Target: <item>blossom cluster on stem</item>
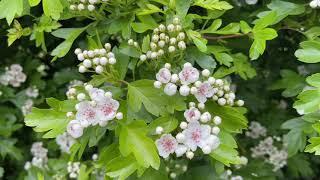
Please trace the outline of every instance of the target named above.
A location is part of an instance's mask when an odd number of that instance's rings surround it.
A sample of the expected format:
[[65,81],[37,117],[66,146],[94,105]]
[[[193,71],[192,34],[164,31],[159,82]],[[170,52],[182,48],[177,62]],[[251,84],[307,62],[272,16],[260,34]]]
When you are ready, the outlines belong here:
[[68,0],[68,1],[70,4],[69,9],[75,11],[84,11],[86,10],[90,11],[94,11],[97,7],[99,4],[110,1],[108,0]]
[[0,76],[0,84],[4,85],[5,86],[11,85],[13,87],[20,87],[22,83],[23,83],[26,81],[27,77],[25,73],[23,73],[23,67],[19,64],[13,64],[9,67],[6,67],[5,72],[4,74]]

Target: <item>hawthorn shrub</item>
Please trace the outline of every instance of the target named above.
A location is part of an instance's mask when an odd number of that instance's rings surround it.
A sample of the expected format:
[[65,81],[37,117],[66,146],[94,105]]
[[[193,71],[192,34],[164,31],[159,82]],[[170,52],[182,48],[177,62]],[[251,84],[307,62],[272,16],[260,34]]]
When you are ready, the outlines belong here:
[[81,180],[100,179],[224,179],[232,180],[253,179],[317,179],[320,175],[318,168],[320,160],[317,156],[320,152],[320,114],[320,65],[320,27],[317,13],[320,1],[280,0],[77,0],[0,0],[0,11],[2,42],[0,72],[0,176],[4,179],[77,179]]

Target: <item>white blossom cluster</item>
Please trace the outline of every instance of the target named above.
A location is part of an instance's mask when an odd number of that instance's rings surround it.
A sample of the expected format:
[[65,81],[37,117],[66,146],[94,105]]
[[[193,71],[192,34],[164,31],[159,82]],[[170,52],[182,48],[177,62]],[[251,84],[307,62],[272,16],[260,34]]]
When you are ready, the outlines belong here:
[[[145,54],[140,55],[140,61],[144,61],[148,59],[156,59],[162,56],[166,53],[173,53],[179,50],[183,50],[186,49],[186,44],[184,40],[185,40],[186,36],[182,29],[179,18],[173,18],[173,23],[166,26],[162,24],[158,25],[160,26],[156,28],[153,31],[153,32],[149,46],[150,46],[150,50]],[[138,47],[138,43],[133,41],[131,38],[128,42],[128,44],[134,46]]]
[[250,5],[254,5],[257,4],[258,0],[245,0],[246,4]]
[[108,122],[114,119],[119,119],[119,120],[123,118],[123,114],[121,112],[117,112],[119,108],[119,101],[112,99],[112,92],[105,92],[103,89],[95,88],[91,85],[87,84],[85,86],[85,92],[81,93],[75,92],[77,99],[79,102],[75,107],[77,113],[69,112],[65,115],[69,118],[72,119],[69,123],[67,127],[67,132],[74,138],[78,138],[82,136],[84,128],[90,126],[94,126],[99,124],[101,126],[107,126]]
[[258,122],[254,121],[253,120],[250,124],[250,125],[248,129],[249,129],[245,134],[246,136],[251,138],[253,139],[257,139],[261,137],[265,137],[267,132],[267,129]]
[[29,100],[26,100],[24,104],[21,108],[21,110],[24,116],[25,116],[31,112],[32,108],[34,103],[32,99],[27,99]]
[[309,4],[311,8],[319,8],[320,6],[320,0],[312,0]]
[[102,49],[86,50],[82,50],[78,48],[74,51],[77,56],[77,59],[82,62],[79,67],[79,71],[80,73],[84,73],[90,70],[90,69],[94,70],[97,74],[102,74],[106,69],[106,65],[108,64],[112,65],[116,63],[117,61],[113,52],[111,52],[111,48],[112,48],[110,43],[106,43]]
[[199,147],[204,154],[210,154],[214,150],[220,145],[220,141],[217,135],[220,133],[220,129],[217,125],[221,124],[222,119],[218,116],[212,116],[209,112],[205,112],[201,113],[199,109],[195,107],[195,103],[190,103],[190,107],[184,112],[184,116],[186,120],[180,123],[180,128],[183,130],[174,137],[170,134],[164,134],[158,139],[156,141],[157,148],[160,156],[166,159],[171,154],[175,153],[178,158],[185,154],[188,159],[192,159],[194,157],[194,153]]
[[39,168],[43,168],[46,167],[48,160],[48,159],[47,155],[48,151],[47,149],[43,147],[43,143],[41,142],[35,142],[34,144],[33,142],[31,149],[31,153],[33,156],[33,157],[31,162],[26,162],[25,166],[24,167],[27,171],[31,166],[35,166]]
[[185,63],[182,70],[176,74],[171,72],[171,65],[167,62],[164,67],[160,69],[156,76],[157,81],[154,82],[154,88],[160,88],[164,85],[164,91],[167,95],[171,96],[175,95],[179,91],[180,95],[184,96],[193,95],[198,101],[200,103],[204,104],[208,99],[212,99],[213,101],[217,101],[218,104],[222,106],[227,105],[233,106],[234,105],[241,106],[245,105],[243,100],[239,100],[235,102],[235,93],[230,90],[230,85],[226,84],[222,79],[215,79],[214,77],[210,77],[210,71],[206,69],[201,72],[201,78],[199,70],[193,67],[191,63]]
[[61,151],[62,152],[68,153],[68,154],[70,153],[70,149],[75,142],[76,142],[74,138],[67,133],[66,132],[56,137],[56,143],[58,144]]
[[72,179],[76,179],[78,176],[80,172],[80,162],[68,162],[68,165],[67,170],[69,174],[69,177]]
[[273,171],[276,171],[280,169],[286,165],[288,156],[287,151],[283,149],[279,149],[275,146],[273,145],[273,141],[274,142],[272,137],[268,137],[261,141],[260,141],[258,145],[252,148],[251,149],[253,158],[261,158],[259,157],[265,158],[265,161],[273,165],[274,166]]
[[26,95],[30,98],[37,98],[39,95],[39,91],[36,86],[32,86],[32,87],[27,88],[25,92]]
[[76,99],[77,91],[75,87],[78,86],[82,86],[85,84],[82,81],[78,80],[73,80],[69,83],[68,87],[68,91],[67,89],[66,95],[68,99]]
[[10,85],[14,87],[20,87],[22,83],[24,83],[26,80],[27,76],[23,73],[23,69],[21,65],[19,64],[13,64],[9,67],[11,68],[7,67],[6,66],[6,70],[4,74],[0,76],[0,84],[6,86]]
[[68,0],[71,5],[69,7],[70,10],[77,11],[82,11],[86,10],[93,11],[98,7],[96,6],[104,2],[108,2],[110,0]]
[[223,173],[220,175],[220,179],[225,180],[243,180],[244,178],[242,176],[238,175],[231,175],[233,174],[231,170],[229,169],[227,170]]

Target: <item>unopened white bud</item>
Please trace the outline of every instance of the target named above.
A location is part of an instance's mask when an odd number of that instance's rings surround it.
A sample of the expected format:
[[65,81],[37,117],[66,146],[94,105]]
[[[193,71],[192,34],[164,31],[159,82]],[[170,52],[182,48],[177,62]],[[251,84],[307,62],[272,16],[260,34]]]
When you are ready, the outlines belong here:
[[176,136],[176,140],[177,138],[178,143],[183,143],[185,140],[185,135],[181,133],[178,133]]
[[197,105],[193,102],[189,102],[189,107],[192,108],[190,107],[195,107]]
[[122,112],[118,112],[116,115],[116,119],[120,120],[123,119],[123,113]]
[[158,42],[158,46],[161,48],[163,48],[165,45],[165,41],[161,40]]
[[84,93],[79,93],[77,96],[77,100],[80,101],[81,101],[85,100],[86,96]]
[[90,60],[86,59],[83,61],[83,65],[87,68],[90,68],[92,66],[92,62]]
[[129,39],[128,42],[128,43],[130,46],[134,45],[134,40],[133,39]]
[[140,60],[143,61],[145,61],[147,58],[147,56],[143,54],[143,55],[140,56]]
[[175,30],[179,32],[180,31],[182,30],[182,26],[180,25],[176,25],[175,28]]
[[82,73],[86,72],[86,70],[87,70],[85,66],[81,65],[80,67],[79,65],[79,72]]
[[206,123],[210,121],[211,119],[211,114],[208,112],[206,112],[202,114],[200,118],[201,122]]
[[93,162],[94,161],[98,160],[98,155],[97,154],[93,154],[92,157]]
[[167,95],[171,96],[175,95],[177,90],[177,86],[176,85],[172,83],[168,83],[168,85],[167,83],[164,89],[164,91]]
[[180,123],[180,128],[182,129],[186,129],[188,125],[186,121],[185,123],[184,121]]
[[169,63],[165,63],[164,67],[168,69],[172,68],[171,67],[171,64]]
[[156,59],[158,55],[157,52],[152,52],[150,58],[152,59]]
[[89,84],[85,86],[85,90],[88,91],[92,90],[93,88],[93,86]]
[[101,57],[99,61],[101,65],[106,65],[108,63],[108,59],[105,57]]
[[189,159],[193,159],[194,155],[195,154],[191,151],[189,151],[186,153],[186,157]]
[[202,72],[202,76],[207,77],[210,75],[210,71],[208,69],[204,69]]
[[112,65],[116,63],[116,59],[114,57],[110,57],[112,58],[109,58],[109,63]]
[[159,25],[159,30],[160,32],[164,32],[166,29],[166,27],[162,24]]
[[184,40],[185,38],[185,33],[181,32],[180,32],[177,37],[178,40]]
[[162,134],[164,129],[160,126],[156,127],[156,134]]
[[161,88],[162,83],[159,81],[155,81],[154,83],[154,87],[158,89]]
[[179,41],[178,44],[179,49],[183,50],[186,49],[186,45],[184,41]]
[[77,56],[78,54],[82,53],[82,50],[80,48],[76,48],[74,52]]
[[111,98],[112,98],[113,94],[112,96],[112,92],[109,91],[104,94],[106,96],[104,97]]
[[73,4],[69,6],[69,9],[72,10],[76,10],[77,8],[77,6]]
[[171,78],[171,82],[174,83],[176,83],[179,79],[178,75],[176,74],[172,74]]
[[220,118],[222,117],[216,116],[214,118],[214,123],[217,125],[221,124],[222,119]]
[[91,4],[89,5],[87,6],[89,7],[87,7],[89,11],[94,11],[95,10],[95,6]]
[[111,44],[109,43],[105,43],[105,45],[104,46],[107,51],[111,50]]
[[85,9],[85,8],[84,4],[80,3],[78,6],[78,10],[80,10],[80,11]]
[[98,65],[100,62],[100,58],[95,58],[92,60],[93,64]]
[[173,46],[169,46],[168,51],[171,53],[175,51],[177,49]]
[[199,90],[195,87],[191,87],[190,92],[192,94],[196,94],[198,91]]
[[215,84],[218,86],[222,86],[223,84],[223,80],[220,79],[216,79]]
[[170,38],[170,40],[169,40],[171,45],[177,44],[175,43],[177,42],[176,38]]
[[183,68],[192,67],[192,64],[189,62],[185,63],[183,66],[185,67]]
[[98,75],[99,74],[103,73],[103,69],[104,70],[102,66],[98,65],[95,69],[95,71]]
[[151,50],[155,50],[157,47],[157,45],[153,42],[151,42],[150,45]]
[[216,135],[218,135],[220,131],[220,128],[216,126],[212,128],[212,133]]
[[157,35],[153,35],[152,38],[153,43],[154,42],[158,42],[159,38],[159,36]]
[[209,76],[208,81],[210,84],[214,84],[215,82],[215,78],[214,77],[210,77]]
[[167,30],[170,32],[173,32],[175,28],[176,27],[172,24],[170,24],[167,26]]
[[214,95],[213,94],[212,98],[215,102],[216,101],[220,98],[218,96]]
[[73,117],[74,113],[73,115],[73,112],[68,112],[67,111],[66,116],[69,118]]
[[309,4],[310,7],[313,8],[317,8],[318,4],[318,1],[316,0],[312,0]]
[[224,98],[219,98],[218,100],[218,104],[222,106],[224,106],[226,103],[226,99]]
[[170,174],[170,178],[175,179],[177,175],[175,175],[177,174],[173,172],[171,173]]
[[180,19],[176,17],[173,19],[173,24],[175,24],[176,25],[180,23]]
[[190,90],[189,86],[185,85],[184,85],[182,86],[181,86],[179,90],[180,94],[180,95],[184,96],[188,96],[190,92]]
[[203,103],[198,103],[198,108],[202,110],[203,109],[205,108],[205,104]]
[[95,55],[94,51],[90,50],[88,52],[88,56],[91,58],[93,58]]
[[159,49],[157,53],[159,55],[157,56],[162,56],[164,54],[164,50],[163,49]]
[[239,100],[236,102],[237,106],[241,106],[240,107],[244,105],[244,101],[243,100]]
[[207,145],[208,146],[204,146],[202,149],[203,153],[206,154],[210,154],[211,152],[211,147]]
[[196,81],[195,84],[196,87],[200,87],[202,83],[201,81]]
[[79,53],[78,55],[77,53],[77,57],[79,61],[83,61],[85,58],[83,53]]

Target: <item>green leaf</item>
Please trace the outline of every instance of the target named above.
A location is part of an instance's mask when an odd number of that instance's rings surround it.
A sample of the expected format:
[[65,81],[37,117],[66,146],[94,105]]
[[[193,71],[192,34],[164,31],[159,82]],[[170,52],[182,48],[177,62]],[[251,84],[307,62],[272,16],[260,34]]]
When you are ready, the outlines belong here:
[[244,113],[238,109],[233,107],[225,106],[220,106],[217,104],[213,102],[208,102],[206,105],[206,110],[212,114],[219,116],[222,118],[221,128],[228,132],[233,133],[241,133],[243,129],[245,129],[247,126],[248,121],[247,120],[245,116],[243,115]]
[[320,137],[313,137],[309,139],[308,142],[311,143],[307,145],[305,151],[305,152],[314,153],[316,154],[314,155],[320,155]]
[[297,15],[301,14],[305,12],[305,8],[304,4],[296,4],[291,2],[276,0],[272,0],[272,2],[266,6],[272,11],[264,11],[258,14],[257,16],[261,18],[269,14],[269,13],[276,12],[276,16],[275,20],[271,25],[275,24],[279,22],[285,18],[290,15]]
[[181,18],[179,19],[184,19],[187,14],[188,11],[191,5],[192,0],[176,0],[176,7],[177,15]]
[[195,6],[199,6],[209,10],[228,10],[233,8],[233,6],[229,4],[229,3],[225,1],[213,0],[196,0],[194,4]]
[[270,40],[271,40],[277,37],[278,36],[276,31],[274,29],[270,28],[266,28],[264,29],[254,30],[253,33],[254,39]]
[[19,39],[23,36],[29,36],[31,33],[31,29],[29,28],[22,28],[20,23],[16,20],[14,20],[14,23],[13,28],[7,30],[8,32],[7,37],[8,35],[8,46],[9,46],[15,41],[18,39]]
[[297,110],[299,114],[306,114],[318,111],[320,107],[320,89],[316,89],[314,90],[308,90],[304,91],[297,96],[298,100],[294,103],[293,107]]
[[0,19],[1,19],[5,18],[8,24],[10,25],[17,14],[17,16],[18,16],[22,15],[23,11],[23,4],[24,6],[23,0],[1,0],[0,3],[0,8],[1,10],[0,15]]
[[132,153],[135,157],[139,165],[140,165],[147,168],[151,165],[154,169],[158,169],[160,165],[160,159],[158,155],[156,147],[153,141],[153,140],[146,136],[146,135],[148,131],[147,126],[144,121],[133,121],[131,124],[127,125],[122,125],[119,140],[120,145],[119,147],[122,154],[122,155],[127,156]]
[[21,150],[19,148],[15,147],[15,143],[18,141],[15,139],[8,139],[0,138],[0,154],[2,157],[2,159],[6,159],[4,158],[8,155],[12,157],[17,160],[22,160],[23,157],[22,154]]
[[48,100],[48,104],[52,106],[52,109],[43,109],[33,108],[31,113],[26,116],[25,118],[25,122],[26,126],[33,127],[34,127],[34,131],[39,132],[46,132],[43,136],[43,138],[54,138],[58,135],[63,133],[66,129],[66,127],[69,121],[66,116],[66,110],[71,110],[71,105],[68,103],[72,103],[69,101],[58,101],[51,98],[49,99]]
[[158,126],[161,126],[163,129],[164,130],[163,133],[169,133],[173,131],[177,128],[178,124],[178,120],[172,116],[163,116],[165,117],[160,117],[154,120],[148,125],[149,133],[154,135]]
[[240,21],[240,28],[242,33],[247,34],[252,31],[252,28],[244,21]]
[[309,38],[307,39],[314,40],[318,37],[320,36],[320,27],[318,26],[314,26],[316,27],[313,27],[309,29],[305,32],[303,33]]
[[137,48],[130,46],[127,44],[123,44],[125,43],[121,44],[119,48],[121,53],[131,57],[139,58],[140,57],[140,53]]
[[250,48],[249,55],[251,59],[251,60],[255,60],[261,55],[262,55],[266,47],[266,40],[260,39],[255,39],[251,47]]
[[187,33],[188,36],[193,42],[201,52],[206,52],[207,50],[207,45],[206,47],[207,41],[207,40],[203,38],[202,37],[200,33],[196,31],[190,30],[188,30]]
[[142,47],[142,52],[146,53],[149,49],[150,43],[150,36],[148,35],[143,38]]
[[57,37],[65,39],[65,41],[64,41],[55,48],[51,53],[52,56],[60,57],[60,58],[65,56],[69,51],[75,39],[89,26],[82,28],[62,28],[57,30],[51,33],[56,37]]
[[129,60],[130,58],[124,54],[119,51],[121,50],[117,50],[119,49],[115,47],[113,50],[113,52],[117,58],[117,63],[114,65],[113,66],[116,70],[117,75],[118,79],[122,79],[121,80],[125,78],[128,68]]
[[221,35],[230,34],[235,34],[239,32],[240,30],[240,24],[238,23],[231,23],[226,26],[216,31],[210,33],[219,34],[223,34]]
[[119,157],[112,160],[107,164],[107,168],[106,171],[107,171],[106,175],[110,177],[115,179],[124,180],[136,171],[139,167],[133,156],[123,157],[119,156]]
[[295,52],[295,56],[299,59],[297,60],[307,63],[316,63],[320,62],[320,42],[316,41],[305,41],[300,44],[300,45],[302,48],[303,49],[299,49]]
[[186,60],[190,62],[196,62],[200,67],[204,69],[208,69],[212,72],[216,67],[216,63],[214,59],[210,56],[200,51],[195,47],[191,47],[187,49],[186,54]]
[[29,3],[31,7],[37,6],[41,1],[42,0],[28,0]]
[[42,0],[43,10],[45,15],[51,17],[56,20],[58,20],[60,17],[60,15],[63,11],[63,7],[60,1],[61,0]]
[[216,32],[219,27],[221,27],[222,23],[222,20],[220,19],[215,19],[210,26],[206,29],[200,32],[203,33],[212,33]]
[[185,105],[183,98],[177,95],[175,96],[168,96],[164,94],[162,90],[154,88],[152,80],[141,80],[130,83],[128,86],[128,103],[134,112],[138,112],[141,108],[142,104],[143,104],[147,111],[156,116],[163,115],[165,115],[169,113],[173,113],[175,109],[180,110],[184,110],[182,109],[186,106]]
[[317,74],[314,74],[306,78],[306,82],[310,85],[315,87],[320,88],[320,73],[315,73]]
[[298,95],[303,89],[305,87],[304,78],[295,72],[290,70],[281,70],[280,74],[281,74],[282,79],[275,82],[275,84],[274,82],[270,88],[271,90],[284,89],[285,89],[282,93],[283,96],[286,97],[292,97]]
[[257,20],[255,25],[253,29],[254,30],[260,30],[266,28],[268,26],[273,24],[277,19],[276,20],[277,16],[277,12],[275,11],[270,12],[268,15],[267,15]]

